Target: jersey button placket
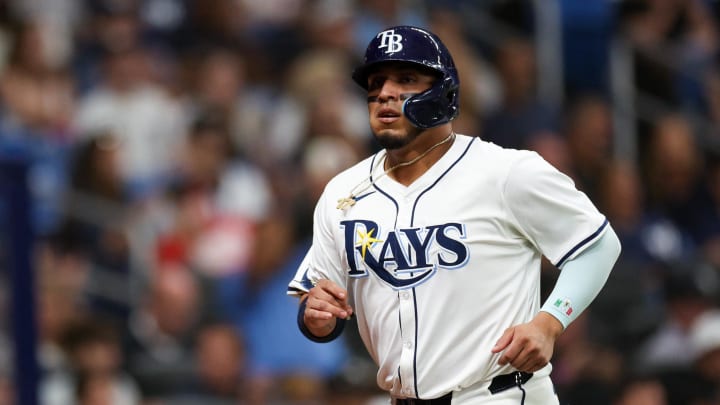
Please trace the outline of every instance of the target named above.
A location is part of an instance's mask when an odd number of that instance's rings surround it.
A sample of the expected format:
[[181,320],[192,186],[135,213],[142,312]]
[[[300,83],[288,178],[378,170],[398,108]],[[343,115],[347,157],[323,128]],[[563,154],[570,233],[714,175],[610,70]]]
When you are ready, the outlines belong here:
[[412,220],[412,212],[414,200],[410,195],[407,195],[402,198],[398,200],[399,206],[397,217],[397,228],[406,228],[411,226]]
[[415,341],[415,327],[416,323],[414,303],[412,290],[409,289],[400,291],[399,296],[399,307],[403,333],[401,342],[402,346],[399,364],[401,379],[404,388],[409,389],[414,386]]
[[[399,364],[401,378],[404,394],[410,396],[414,394],[415,356],[416,316],[413,288],[400,291],[398,295],[402,335],[401,342],[402,346]],[[407,228],[412,226],[412,207],[413,199],[406,195],[405,198],[400,199],[397,223],[397,228]]]

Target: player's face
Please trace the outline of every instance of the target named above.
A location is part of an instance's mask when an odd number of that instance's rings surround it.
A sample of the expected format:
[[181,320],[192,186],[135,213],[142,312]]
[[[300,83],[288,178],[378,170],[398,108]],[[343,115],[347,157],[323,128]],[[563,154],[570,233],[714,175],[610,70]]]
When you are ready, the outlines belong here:
[[420,134],[421,130],[413,126],[405,117],[402,110],[404,100],[414,95],[429,89],[437,78],[431,73],[406,63],[388,63],[380,66],[368,76],[368,105],[370,126],[377,140],[386,149],[396,149],[407,145]]

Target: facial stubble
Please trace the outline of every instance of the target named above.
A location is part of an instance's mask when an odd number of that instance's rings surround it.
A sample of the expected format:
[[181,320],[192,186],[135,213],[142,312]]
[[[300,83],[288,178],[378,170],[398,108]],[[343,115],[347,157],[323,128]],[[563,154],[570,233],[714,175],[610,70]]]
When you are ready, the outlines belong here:
[[414,127],[412,127],[406,130],[406,134],[399,136],[394,136],[390,134],[383,134],[383,130],[374,133],[375,138],[384,149],[390,150],[394,150],[402,148],[408,145],[423,133],[421,129]]

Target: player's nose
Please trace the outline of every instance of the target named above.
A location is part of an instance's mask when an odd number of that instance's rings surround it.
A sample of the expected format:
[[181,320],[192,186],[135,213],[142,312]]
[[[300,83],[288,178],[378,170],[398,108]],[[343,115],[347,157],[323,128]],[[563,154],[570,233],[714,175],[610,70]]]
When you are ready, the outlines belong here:
[[381,102],[385,102],[391,100],[399,100],[400,96],[400,87],[394,81],[390,80],[385,80],[382,86],[378,95],[378,100]]

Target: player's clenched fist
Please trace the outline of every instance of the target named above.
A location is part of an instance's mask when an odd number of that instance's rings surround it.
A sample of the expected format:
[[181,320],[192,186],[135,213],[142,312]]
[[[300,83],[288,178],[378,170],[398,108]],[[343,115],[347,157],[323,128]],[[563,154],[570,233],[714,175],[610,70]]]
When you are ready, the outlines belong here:
[[492,350],[493,354],[503,352],[498,363],[502,365],[510,364],[519,371],[534,372],[539,370],[549,363],[553,353],[555,340],[563,330],[562,325],[549,314],[540,312],[531,322],[514,326],[507,329]]
[[335,327],[337,318],[347,319],[352,315],[353,311],[347,302],[347,291],[330,280],[324,279],[316,282],[314,287],[308,292],[304,298],[305,302],[305,310],[303,318],[305,324],[310,331],[316,336],[321,337],[326,336],[332,332]]

